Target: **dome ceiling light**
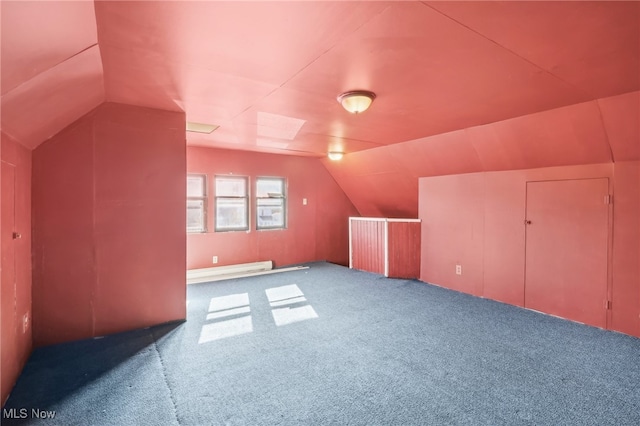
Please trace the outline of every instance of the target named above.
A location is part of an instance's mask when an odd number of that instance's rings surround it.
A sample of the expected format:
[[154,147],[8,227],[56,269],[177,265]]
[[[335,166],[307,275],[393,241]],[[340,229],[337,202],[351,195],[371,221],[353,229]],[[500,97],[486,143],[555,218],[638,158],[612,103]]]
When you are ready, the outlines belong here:
[[344,154],[343,152],[335,151],[331,151],[329,152],[328,153],[328,158],[333,161],[337,161],[342,159]]
[[352,91],[346,92],[342,94],[337,97],[338,102],[349,112],[354,114],[358,114],[363,112],[367,110],[370,106],[373,101],[376,97],[375,93],[368,91],[356,90],[358,91]]

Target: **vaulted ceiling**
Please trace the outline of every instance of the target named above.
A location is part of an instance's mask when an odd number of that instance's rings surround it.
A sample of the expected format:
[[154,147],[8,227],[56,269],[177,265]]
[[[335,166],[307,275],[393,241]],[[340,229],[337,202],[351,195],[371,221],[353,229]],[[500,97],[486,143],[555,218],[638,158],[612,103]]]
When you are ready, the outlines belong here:
[[[1,130],[32,149],[101,103],[107,101],[185,112],[188,121],[220,125],[212,134],[187,133],[187,143],[193,145],[324,157],[329,149],[350,153],[447,134],[439,143],[459,143],[455,131],[562,108],[640,90],[640,2],[455,2],[301,1],[295,2],[143,1],[1,1]],[[340,93],[356,89],[371,90],[378,95],[369,111],[359,115],[348,114],[335,99]],[[429,166],[411,163],[408,170]],[[584,106],[586,115],[598,113]]]

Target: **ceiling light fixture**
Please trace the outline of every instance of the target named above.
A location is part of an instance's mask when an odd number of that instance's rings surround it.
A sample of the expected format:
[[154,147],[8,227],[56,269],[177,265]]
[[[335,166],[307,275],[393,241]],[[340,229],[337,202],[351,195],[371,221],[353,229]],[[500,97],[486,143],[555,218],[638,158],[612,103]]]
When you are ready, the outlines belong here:
[[331,151],[329,152],[328,153],[328,158],[333,161],[337,161],[342,159],[344,154],[343,152],[335,151]]
[[337,97],[338,102],[349,112],[354,114],[358,114],[367,110],[373,101],[376,97],[375,93],[368,91],[363,91],[359,90],[357,91],[352,91],[346,92],[342,94]]

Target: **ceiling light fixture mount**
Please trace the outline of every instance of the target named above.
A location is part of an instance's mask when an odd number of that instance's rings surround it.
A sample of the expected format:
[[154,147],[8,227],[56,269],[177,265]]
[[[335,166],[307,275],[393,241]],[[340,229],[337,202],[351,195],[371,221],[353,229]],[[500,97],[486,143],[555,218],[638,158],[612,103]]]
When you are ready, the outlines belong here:
[[337,161],[342,159],[344,154],[343,152],[335,151],[329,151],[328,154],[328,158],[333,161]]
[[375,93],[369,91],[359,90],[342,93],[342,94],[337,97],[338,102],[349,112],[355,114],[361,113],[367,110],[376,97]]

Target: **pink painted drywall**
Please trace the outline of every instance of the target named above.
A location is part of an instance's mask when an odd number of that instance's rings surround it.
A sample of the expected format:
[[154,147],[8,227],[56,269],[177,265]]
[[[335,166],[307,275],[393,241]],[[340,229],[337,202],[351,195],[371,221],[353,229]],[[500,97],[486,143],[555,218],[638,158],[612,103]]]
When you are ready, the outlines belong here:
[[488,124],[348,154],[339,162],[321,160],[363,216],[416,217],[418,209],[418,192],[415,181],[421,177],[490,171],[514,170],[638,160],[640,155],[638,139],[640,130],[640,92],[635,91],[622,95],[585,102]]
[[186,172],[184,114],[109,103],[105,103],[38,147],[33,153],[34,333],[34,344],[43,345],[117,332],[185,318],[185,201],[186,193],[184,182]]
[[485,230],[481,250],[483,254],[483,273],[481,279],[483,283],[483,296],[489,298],[524,307],[524,286],[515,284],[523,282],[524,256],[521,252],[515,251],[509,248],[525,246],[525,236],[523,222],[525,215],[525,194],[521,179],[504,179],[500,173],[483,173],[484,187],[487,192],[483,197],[483,209],[480,213],[484,221],[483,226]]
[[315,206],[316,212],[316,258],[343,265],[348,265],[348,218],[358,214],[355,207],[344,192],[337,184],[331,175],[315,159],[313,168],[318,178],[316,182],[316,193],[317,201]]
[[34,263],[33,278],[34,344],[39,345],[84,338],[94,335],[93,314],[92,306],[96,283],[95,258],[93,239],[93,121],[97,112],[93,111],[38,147],[33,153],[33,185],[32,190],[33,212],[33,255]]
[[[358,213],[329,174],[316,159],[241,151],[234,151],[195,147],[187,147],[187,169],[189,173],[206,174],[208,185],[208,232],[187,234],[187,269],[213,267],[212,256],[218,256],[218,266],[267,260],[273,260],[275,267],[318,260],[326,260],[341,264],[348,264],[348,217]],[[287,228],[283,230],[255,230],[255,204],[250,202],[250,231],[214,232],[215,207],[213,185],[215,175],[228,175],[249,176],[250,194],[253,190],[256,177],[265,176],[285,177],[287,182]],[[303,198],[307,198],[307,205],[303,205]]]
[[629,334],[640,336],[640,161],[616,163],[614,169],[614,195],[613,252],[613,265],[612,271],[613,275],[611,328]]
[[[482,295],[483,275],[482,248],[484,237],[483,205],[484,195],[484,179],[482,174],[468,174],[436,177],[420,179],[420,195],[419,216],[422,221],[420,280],[440,285],[456,290],[476,295]],[[455,265],[462,265],[463,275],[455,275]]]
[[[640,285],[638,263],[640,252],[638,241],[640,209],[639,202],[640,180],[638,162],[573,166],[420,178],[419,216],[422,220],[422,239],[421,280],[468,293],[520,306],[524,304],[525,239],[524,232],[525,190],[527,181],[602,178],[607,178],[614,202],[610,207],[609,219],[608,268],[612,273],[609,278],[608,288],[612,303],[607,327],[640,337]],[[462,265],[463,275],[455,275],[455,264]]]
[[[2,201],[1,199],[2,211],[1,232],[2,238],[2,274],[0,300],[2,313],[0,318],[2,340],[0,345],[1,357],[1,388],[0,405],[3,405],[31,352],[32,346],[32,281],[31,258],[31,172],[32,160],[31,152],[3,132],[1,136]],[[20,238],[13,238],[13,232],[20,233]]]
[[604,125],[612,151],[613,160],[617,162],[624,161],[636,161],[640,160],[640,91],[638,91],[616,96],[597,100],[600,108]]

